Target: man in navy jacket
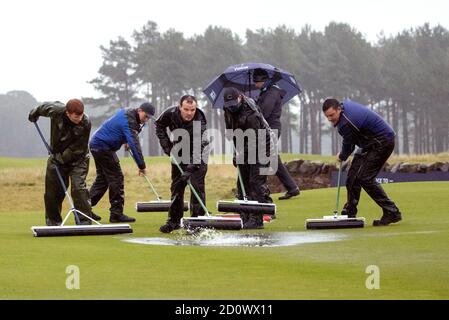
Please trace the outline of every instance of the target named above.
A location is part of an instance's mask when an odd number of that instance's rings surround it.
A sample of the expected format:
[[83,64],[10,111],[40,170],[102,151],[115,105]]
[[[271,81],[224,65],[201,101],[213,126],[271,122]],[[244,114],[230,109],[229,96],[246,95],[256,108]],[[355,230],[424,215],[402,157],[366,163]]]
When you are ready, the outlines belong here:
[[[275,84],[266,71],[262,69],[255,69],[253,75],[253,81],[256,88],[261,90],[258,98],[257,103],[263,115],[272,130],[277,130],[278,138],[281,136],[281,120],[282,106],[281,101],[286,92]],[[279,179],[287,191],[283,196],[279,197],[279,200],[289,199],[300,194],[299,187],[289,173],[278,154],[278,167],[276,171],[276,175]]]
[[146,122],[155,114],[155,107],[147,102],[142,104],[139,108],[122,109],[109,119],[96,131],[91,139],[89,146],[96,165],[96,178],[90,190],[91,206],[95,206],[109,188],[110,214],[110,222],[135,222],[134,218],[126,216],[123,212],[124,204],[124,178],[116,152],[124,145],[129,148],[139,170],[139,174],[146,174],[146,166],[138,137],[138,135]]
[[341,152],[337,156],[337,160],[340,162],[347,160],[354,150],[356,145],[359,147],[355,154],[349,170],[346,184],[348,196],[347,202],[344,207],[343,213],[348,215],[348,217],[355,217],[357,213],[357,207],[360,197],[362,187],[368,194],[383,210],[383,214],[380,220],[374,220],[373,226],[382,226],[402,220],[401,213],[393,201],[389,199],[384,190],[376,180],[377,175],[394,150],[395,142],[395,133],[388,123],[377,114],[366,107],[353,101],[347,100],[342,103],[335,99],[327,99],[323,105],[323,111],[328,120],[336,127],[343,140]]

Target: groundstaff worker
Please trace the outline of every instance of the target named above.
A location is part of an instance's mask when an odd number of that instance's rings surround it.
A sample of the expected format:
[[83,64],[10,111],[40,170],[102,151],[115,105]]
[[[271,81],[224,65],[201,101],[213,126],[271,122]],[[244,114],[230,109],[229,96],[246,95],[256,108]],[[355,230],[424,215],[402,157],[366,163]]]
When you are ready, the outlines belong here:
[[339,133],[343,138],[342,148],[340,153],[336,156],[338,161],[345,161],[351,154],[357,145],[359,147],[355,153],[348,173],[348,177],[346,182],[347,194],[347,202],[344,207],[342,214],[346,214],[350,217],[355,217],[357,213],[357,207],[360,197],[362,187],[368,194],[383,210],[383,214],[380,220],[374,220],[373,226],[383,226],[400,221],[402,219],[400,211],[393,201],[389,199],[387,195],[376,179],[377,175],[394,150],[395,142],[395,133],[388,123],[383,120],[379,115],[368,108],[358,103],[347,100],[342,103],[333,98],[325,100],[322,109],[328,120],[337,128]]
[[[257,100],[257,104],[271,129],[277,130],[278,138],[281,136],[281,122],[282,106],[281,102],[285,94],[285,91],[278,87],[273,80],[269,78],[268,72],[260,68],[254,70],[253,77],[253,81],[256,88],[260,90],[260,94]],[[279,200],[285,200],[300,194],[299,187],[290,175],[287,169],[283,163],[279,155],[278,156],[278,165],[276,175],[287,191],[283,196],[279,197]]]
[[[88,143],[91,127],[91,123],[88,117],[84,112],[84,105],[79,99],[71,99],[65,105],[60,102],[46,102],[34,109],[29,114],[29,121],[36,122],[40,116],[51,118],[51,136],[50,143],[52,154],[47,161],[47,165],[45,181],[45,196],[44,194],[46,224],[49,226],[56,226],[62,224],[61,209],[65,194],[57,175],[55,167],[57,164],[65,184],[67,187],[70,179],[71,183],[71,193],[74,203],[75,208],[85,214],[98,219],[97,216],[92,215],[88,192],[85,181],[88,173],[89,164]],[[90,224],[90,220],[81,215],[78,215],[77,224]]]
[[123,213],[125,197],[124,190],[124,178],[116,151],[120,149],[122,145],[130,149],[138,167],[138,174],[146,174],[146,166],[138,137],[138,135],[143,127],[155,113],[155,107],[146,101],[137,108],[122,109],[109,119],[96,131],[91,139],[89,146],[96,165],[96,178],[90,190],[90,194],[92,206],[95,206],[100,200],[109,188],[110,216],[109,222],[135,222],[134,218],[128,216]]
[[[160,227],[160,231],[164,233],[168,233],[180,228],[180,221],[183,216],[184,193],[189,179],[193,187],[204,204],[206,199],[205,188],[205,176],[207,172],[207,152],[204,151],[208,144],[208,139],[203,135],[207,128],[207,123],[205,115],[201,110],[197,108],[197,99],[191,95],[184,95],[180,100],[179,105],[169,108],[162,113],[156,121],[156,133],[162,148],[165,154],[175,156],[182,159],[179,163],[184,172],[182,175],[177,166],[172,163],[171,170],[171,203],[166,224]],[[200,204],[192,192],[190,202],[191,217],[195,217],[200,216],[205,214]],[[184,132],[187,139],[183,139],[181,135],[174,141],[170,138],[169,133],[176,130]],[[198,143],[199,148],[194,148],[194,138]],[[190,150],[188,155],[182,154],[186,150]],[[172,153],[173,150],[181,150]],[[196,125],[198,130],[194,131]]]
[[[270,130],[265,124],[263,117],[254,101],[243,94],[235,88],[226,88],[223,92],[226,129],[233,129],[231,130],[241,129],[244,133],[247,130],[254,131],[254,141],[249,141],[249,139],[244,139],[244,143],[237,143],[235,135],[233,140],[235,150],[233,162],[235,166],[239,168],[248,200],[258,201],[260,203],[273,203],[270,195],[270,191],[267,185],[267,175],[263,175],[260,171],[265,165],[260,162],[259,153],[260,144],[264,144],[268,155],[270,151]],[[251,213],[241,213],[244,229],[263,229],[263,214]],[[266,129],[266,140],[262,141],[258,141],[258,130]],[[239,183],[237,180],[238,194],[238,198],[243,201],[243,194]]]

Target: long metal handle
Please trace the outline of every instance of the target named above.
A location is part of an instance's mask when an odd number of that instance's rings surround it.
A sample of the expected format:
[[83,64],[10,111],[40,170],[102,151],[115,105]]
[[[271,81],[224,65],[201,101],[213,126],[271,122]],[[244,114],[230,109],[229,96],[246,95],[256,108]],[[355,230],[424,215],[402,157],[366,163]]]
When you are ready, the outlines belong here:
[[39,126],[38,126],[37,122],[33,122],[43,142],[47,150],[49,155],[51,155],[53,154],[52,150],[50,146],[45,139],[41,131]]
[[[206,216],[210,216],[207,208],[192,185],[189,178],[189,181],[188,179],[187,183],[191,191],[194,195],[200,204],[205,213]],[[171,162],[175,164],[179,170],[182,175],[184,172],[174,156],[170,155]]]
[[248,95],[251,99],[251,73],[252,72],[248,71]]
[[152,191],[153,191],[156,196],[158,201],[161,201],[161,199],[159,195],[151,182],[147,175],[143,174],[144,179],[145,178],[149,185]]
[[[70,195],[67,190],[67,188],[65,184],[59,169],[59,166],[55,163],[54,163],[57,175],[64,192],[67,197],[71,207],[70,211],[76,210],[77,211],[75,208],[74,203]],[[44,137],[36,121],[34,124],[46,148],[48,152],[48,154],[54,156],[51,147],[47,142]],[[79,218],[76,213],[74,216],[77,224],[81,223],[80,222]]]
[[[238,176],[238,181],[239,181],[242,193],[242,194],[244,201],[248,201],[247,199],[246,190],[244,186],[243,180],[241,174],[238,163],[236,165]],[[238,158],[236,147],[235,149],[235,145],[233,145],[234,147],[234,151],[236,159],[236,163]]]
[[338,215],[339,200],[340,194],[340,190],[341,174],[343,165],[343,161],[342,163],[341,161],[338,173],[337,186],[337,193],[336,204],[336,208],[334,212],[335,215]]
[[246,200],[247,202],[247,197],[246,192],[243,181],[239,167],[239,165],[237,165],[237,168],[238,178],[241,188],[242,194],[245,202]]
[[[150,180],[146,174],[143,174],[143,176],[146,180],[150,187],[150,188],[152,191],[156,196],[158,201],[161,201],[161,199],[159,195],[153,185]],[[136,164],[138,164],[137,163],[131,150],[130,148],[128,151]]]

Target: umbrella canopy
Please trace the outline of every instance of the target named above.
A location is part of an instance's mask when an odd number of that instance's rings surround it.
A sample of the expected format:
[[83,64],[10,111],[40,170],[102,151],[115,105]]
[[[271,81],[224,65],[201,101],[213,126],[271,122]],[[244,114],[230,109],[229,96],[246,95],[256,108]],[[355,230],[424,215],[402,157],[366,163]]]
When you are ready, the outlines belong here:
[[202,92],[210,99],[214,108],[222,108],[224,103],[223,98],[223,92],[225,88],[233,87],[239,90],[251,98],[255,99],[259,96],[260,90],[256,88],[252,80],[252,77],[255,69],[262,69],[266,71],[270,79],[286,92],[282,100],[282,104],[284,104],[302,91],[293,74],[268,64],[258,63],[245,63],[228,67],[223,73],[215,78]]

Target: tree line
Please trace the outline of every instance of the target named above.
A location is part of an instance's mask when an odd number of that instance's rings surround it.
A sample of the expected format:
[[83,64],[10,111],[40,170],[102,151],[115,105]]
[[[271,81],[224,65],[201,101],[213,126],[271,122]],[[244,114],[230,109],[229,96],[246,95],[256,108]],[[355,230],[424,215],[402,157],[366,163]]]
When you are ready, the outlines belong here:
[[[228,29],[210,25],[203,34],[187,37],[172,28],[162,33],[155,22],[149,21],[139,30],[134,31],[130,42],[121,36],[109,42],[109,46],[100,46],[103,58],[97,77],[89,82],[101,93],[102,99],[85,98],[86,102],[94,106],[109,107],[102,117],[95,119],[98,123],[121,107],[129,107],[145,99],[151,101],[157,108],[157,114],[169,106],[175,105],[180,97],[187,93],[196,95],[211,127],[224,131],[224,124],[222,110],[212,108],[210,103],[202,93],[202,89],[228,66],[245,62],[264,62],[286,70],[294,74],[303,91],[297,98],[283,107],[281,146],[281,152],[291,152],[294,144],[293,139],[299,138],[299,153],[322,154],[323,141],[331,139],[332,154],[337,153],[339,148],[337,133],[328,123],[320,110],[325,97],[335,97],[341,100],[348,98],[365,104],[383,116],[393,127],[397,134],[396,153],[436,153],[448,151],[449,145],[449,31],[440,25],[432,27],[428,24],[405,30],[393,36],[380,35],[376,43],[371,43],[359,32],[348,24],[330,22],[321,33],[307,24],[299,31],[283,26],[272,29],[247,30],[245,40]],[[157,143],[150,143],[149,155],[156,155],[161,153]],[[152,129],[147,132],[149,141],[157,141]]]

